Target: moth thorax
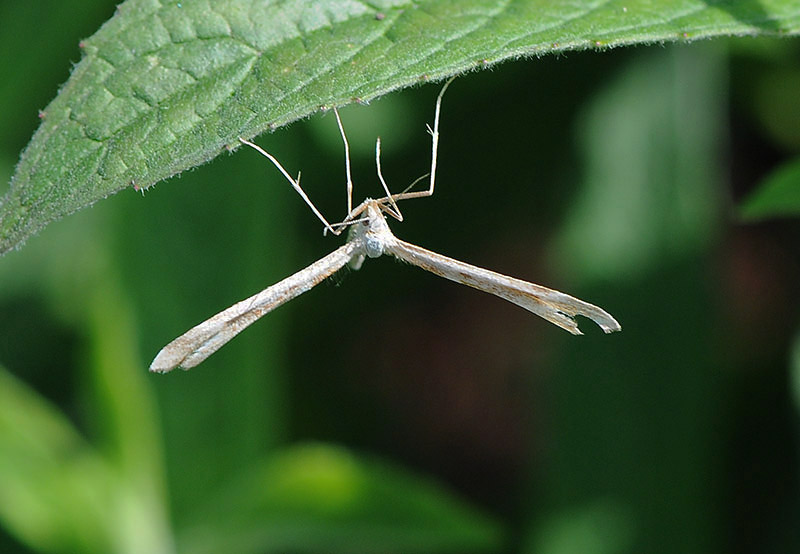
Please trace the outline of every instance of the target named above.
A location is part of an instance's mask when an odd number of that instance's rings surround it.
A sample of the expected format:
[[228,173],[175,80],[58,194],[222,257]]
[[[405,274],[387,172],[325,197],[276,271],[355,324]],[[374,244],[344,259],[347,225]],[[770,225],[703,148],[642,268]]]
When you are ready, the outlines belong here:
[[365,240],[364,246],[366,255],[371,258],[376,258],[382,256],[384,252],[384,242],[379,238],[375,236],[371,235],[366,235]]

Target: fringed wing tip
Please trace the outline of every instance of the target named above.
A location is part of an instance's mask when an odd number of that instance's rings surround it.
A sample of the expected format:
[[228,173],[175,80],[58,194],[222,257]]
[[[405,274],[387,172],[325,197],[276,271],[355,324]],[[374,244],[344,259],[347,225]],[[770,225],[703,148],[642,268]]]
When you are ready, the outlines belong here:
[[613,332],[617,332],[622,330],[621,325],[612,318],[613,325],[606,325],[598,323],[598,324],[604,332],[604,333],[609,334]]
[[605,334],[621,331],[621,327],[614,317],[604,310],[594,305],[575,298],[562,293],[558,293],[558,302],[551,302],[550,306],[554,312],[535,312],[574,335],[582,335],[576,320],[578,314],[591,320],[600,327]]
[[[569,314],[559,312],[559,317],[546,318],[558,326],[574,335],[581,335],[585,334],[579,328],[575,317]],[[609,315],[605,314],[608,317],[599,318],[594,314],[590,315],[585,313],[578,314],[587,317],[600,327],[605,334],[609,334],[613,332],[621,331],[621,327],[617,321]]]
[[605,334],[621,331],[621,325],[609,314],[603,310],[595,306],[592,306],[592,310],[588,312],[581,312],[581,314],[592,320],[595,323],[602,329]]

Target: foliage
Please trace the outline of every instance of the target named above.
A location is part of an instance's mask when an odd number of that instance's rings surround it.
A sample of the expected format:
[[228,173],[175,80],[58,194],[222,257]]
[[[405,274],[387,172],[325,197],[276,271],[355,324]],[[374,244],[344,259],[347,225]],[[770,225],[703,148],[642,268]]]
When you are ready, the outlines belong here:
[[211,0],[192,2],[156,2],[152,0],[127,0],[96,34],[80,43],[84,56],[55,100],[39,113],[43,122],[20,160],[9,192],[0,205],[0,254],[16,247],[48,223],[127,187],[143,188],[209,160],[226,150],[237,149],[239,137],[248,138],[328,107],[369,100],[396,89],[514,58],[578,49],[703,38],[734,34],[793,34],[800,31],[800,12],[793,1],[705,3],[700,1],[614,2],[575,4],[476,0],[470,2],[389,0],[373,5],[345,0],[273,3],[244,0]]
[[748,220],[755,220],[778,216],[795,216],[800,215],[800,158],[779,168],[769,175],[759,187],[746,201],[741,208],[741,215]]

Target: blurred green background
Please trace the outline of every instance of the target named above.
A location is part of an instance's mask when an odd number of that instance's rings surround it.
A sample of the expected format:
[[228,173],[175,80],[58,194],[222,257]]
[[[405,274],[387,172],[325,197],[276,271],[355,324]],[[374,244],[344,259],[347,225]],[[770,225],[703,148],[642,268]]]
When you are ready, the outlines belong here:
[[[245,148],[140,194],[131,189],[56,223],[0,261],[0,552],[260,552],[779,553],[800,551],[800,463],[798,459],[800,227],[795,219],[743,224],[735,208],[771,171],[800,154],[800,42],[735,38],[687,45],[576,53],[506,64],[457,79],[444,99],[436,196],[402,205],[406,222],[391,224],[397,236],[435,251],[573,294],[608,309],[622,324],[624,332],[608,337],[584,319],[585,337],[573,337],[512,305],[387,259],[369,260],[359,273],[343,273],[263,319],[192,372],[150,376],[146,366],[163,345],[209,316],[300,269],[338,246],[342,239],[322,236],[320,224],[267,161]],[[19,154],[37,126],[37,111],[50,101],[80,55],[76,44],[112,15],[114,3],[74,0],[0,3],[0,48],[0,173],[7,184]],[[396,191],[427,170],[436,84],[341,110],[353,155],[356,199],[380,194],[374,172],[374,137],[383,137],[383,173]],[[302,168],[304,187],[322,212],[335,221],[345,212],[343,156],[334,118],[329,112],[257,139],[293,173]]]

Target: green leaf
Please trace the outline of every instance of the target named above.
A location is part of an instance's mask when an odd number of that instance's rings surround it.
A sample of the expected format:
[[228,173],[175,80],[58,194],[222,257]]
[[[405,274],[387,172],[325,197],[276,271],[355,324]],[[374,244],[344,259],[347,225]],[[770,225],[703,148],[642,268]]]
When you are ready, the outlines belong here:
[[5,526],[28,544],[39,550],[53,552],[93,552],[110,551],[111,513],[108,508],[113,473],[105,462],[82,438],[63,415],[0,367],[0,518]]
[[790,387],[790,391],[794,405],[796,411],[800,414],[800,330],[795,335],[792,342],[790,353],[789,375]]
[[279,2],[232,0],[183,1],[127,0],[95,35],[81,44],[84,56],[54,101],[42,113],[43,122],[23,154],[0,209],[0,254],[16,247],[48,223],[127,187],[145,187],[202,163],[238,145],[237,137],[249,138],[327,107],[376,97],[396,89],[505,60],[567,50],[704,38],[723,35],[794,34],[800,32],[800,5],[792,0],[721,2],[652,0],[561,2],[476,0],[455,2],[446,0],[384,0],[368,3],[345,0]]
[[634,551],[633,547],[636,530],[636,516],[625,503],[607,498],[603,498],[559,512],[542,523],[536,533],[531,535],[523,551],[533,554],[570,554],[580,552],[598,554],[611,554]]
[[740,214],[743,219],[752,221],[774,217],[800,216],[800,157],[780,167],[768,176],[748,198],[740,205]]
[[[82,366],[91,378],[91,389],[78,396],[89,434],[98,438],[91,444],[76,430],[66,416],[0,367],[0,522],[21,541],[38,550],[50,552],[133,552],[172,553],[173,534],[169,525],[164,463],[154,399],[147,385],[146,365],[138,356],[133,310],[109,267],[101,261],[108,255],[100,241],[93,243],[91,262],[78,255],[80,270],[71,269],[50,292],[54,298],[69,294],[71,299],[60,298],[61,315],[80,320],[82,335],[88,338]],[[77,256],[68,247],[57,254],[65,252],[74,264]],[[53,373],[69,369],[69,363],[51,368]]]
[[306,444],[280,451],[260,467],[231,486],[179,533],[179,551],[197,554],[209,553],[320,552],[376,553],[395,552],[476,552],[501,550],[502,533],[498,524],[435,484],[377,461],[361,459],[342,448],[320,444]]
[[88,398],[94,403],[93,413],[103,415],[92,422],[99,435],[99,446],[115,470],[116,478],[112,492],[117,511],[108,531],[120,551],[132,552],[167,553],[172,551],[172,531],[169,525],[165,468],[155,399],[147,384],[146,365],[138,355],[135,317],[128,298],[112,270],[108,270],[94,279],[83,281],[88,286],[86,319],[87,335],[90,339],[85,365],[91,369],[91,393]]

